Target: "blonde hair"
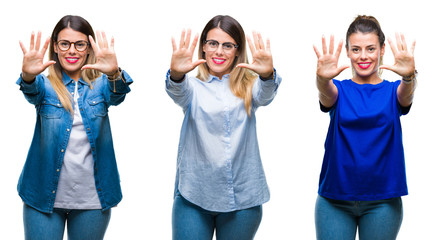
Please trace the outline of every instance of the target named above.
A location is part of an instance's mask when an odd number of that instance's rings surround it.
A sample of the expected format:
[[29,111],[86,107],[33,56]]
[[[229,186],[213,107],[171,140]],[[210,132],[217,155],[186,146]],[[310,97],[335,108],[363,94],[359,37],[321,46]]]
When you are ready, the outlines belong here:
[[[51,41],[49,51],[49,59],[56,61],[56,64],[50,66],[48,70],[48,78],[62,105],[66,110],[73,114],[73,109],[71,101],[71,95],[67,89],[63,82],[63,69],[59,61],[57,53],[53,50],[57,42],[59,32],[66,28],[70,28],[76,31],[79,31],[87,36],[91,35],[95,39],[95,35],[92,28],[88,22],[83,18],[79,16],[75,16],[67,15],[62,18],[57,24],[54,29],[51,37]],[[92,90],[92,82],[102,74],[99,71],[91,69],[86,69],[81,72],[81,78],[89,84]],[[85,64],[91,64],[96,62],[96,58],[93,51],[89,45],[89,53],[85,62]]]
[[[244,104],[246,112],[250,117],[252,106],[252,93],[253,85],[257,77],[257,74],[247,69],[234,67],[240,63],[248,63],[245,34],[240,24],[232,17],[225,15],[218,15],[211,19],[207,24],[202,32],[200,39],[198,50],[199,59],[205,59],[205,54],[203,51],[203,47],[208,33],[211,29],[218,28],[224,31],[234,39],[238,46],[237,50],[237,55],[233,64],[229,79],[230,79],[230,89],[234,95],[244,100]],[[209,68],[206,63],[200,65],[198,68],[197,78],[203,81],[207,80],[209,77]]]

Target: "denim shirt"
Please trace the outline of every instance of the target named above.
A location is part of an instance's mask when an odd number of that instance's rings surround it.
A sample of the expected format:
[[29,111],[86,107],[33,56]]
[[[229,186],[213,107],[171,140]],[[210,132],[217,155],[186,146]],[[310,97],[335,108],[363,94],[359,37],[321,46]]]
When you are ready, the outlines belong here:
[[[62,164],[66,148],[68,143],[73,122],[72,115],[61,104],[48,78],[42,74],[37,76],[33,83],[28,84],[20,77],[17,82],[26,99],[35,106],[37,114],[36,124],[33,139],[18,184],[18,192],[23,201],[28,205],[42,212],[52,213]],[[77,83],[63,72],[63,82],[69,92],[74,93],[75,84],[78,84],[78,92],[80,96],[78,103],[86,133],[88,137],[94,161],[94,173],[96,189],[101,203],[102,209],[106,210],[118,204],[122,198],[119,175],[116,162],[108,114],[108,106],[121,104],[130,89],[128,85],[133,82],[129,75],[123,70],[123,80],[109,81],[104,74],[92,83],[93,90],[81,77]]]
[[260,156],[257,138],[255,113],[258,107],[268,105],[274,98],[281,80],[277,74],[274,80],[264,80],[256,79],[252,91],[252,107],[251,116],[249,117],[244,106],[244,100],[234,95],[229,86],[229,75],[225,75],[220,79],[212,75],[205,82],[193,77],[187,77],[181,82],[172,81],[168,73],[166,79],[166,90],[168,94],[183,110],[185,115],[181,130],[180,140],[178,150],[175,193],[179,193],[186,199],[196,205],[209,211],[226,212],[245,209],[263,204],[269,200],[269,191]]

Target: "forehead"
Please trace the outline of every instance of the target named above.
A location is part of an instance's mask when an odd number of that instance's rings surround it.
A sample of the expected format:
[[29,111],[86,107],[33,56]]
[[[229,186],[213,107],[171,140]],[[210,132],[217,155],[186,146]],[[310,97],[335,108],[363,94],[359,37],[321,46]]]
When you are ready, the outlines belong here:
[[349,39],[349,45],[363,46],[380,45],[378,37],[376,33],[365,33],[357,32],[350,35],[348,41]]
[[228,42],[235,43],[235,40],[228,34],[219,28],[214,28],[209,31],[208,31],[206,40],[215,40],[222,43],[224,42]]
[[58,40],[65,40],[74,41],[83,40],[87,40],[87,36],[84,34],[78,31],[74,30],[70,28],[66,28],[62,30],[61,30],[58,35]]

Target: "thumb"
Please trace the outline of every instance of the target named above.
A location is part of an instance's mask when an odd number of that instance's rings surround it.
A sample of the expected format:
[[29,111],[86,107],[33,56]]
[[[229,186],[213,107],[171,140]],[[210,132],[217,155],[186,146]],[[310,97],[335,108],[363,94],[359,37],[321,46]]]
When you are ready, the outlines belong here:
[[56,62],[52,60],[49,61],[43,64],[43,68],[45,69],[52,65],[54,65]]
[[201,64],[205,63],[207,61],[204,59],[200,59],[192,63],[194,66],[194,68]]
[[345,65],[338,67],[337,71],[338,69],[338,74],[339,74],[345,70],[346,69],[350,67],[349,65]]
[[88,65],[84,65],[81,69],[81,70],[90,69],[94,69],[99,70],[96,68],[98,68],[97,64],[86,64]]

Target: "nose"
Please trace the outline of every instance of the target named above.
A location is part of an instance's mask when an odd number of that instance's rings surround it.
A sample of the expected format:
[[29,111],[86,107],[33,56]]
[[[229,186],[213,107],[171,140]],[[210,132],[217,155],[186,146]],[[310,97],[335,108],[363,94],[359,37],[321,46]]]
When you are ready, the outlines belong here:
[[367,58],[367,54],[366,50],[362,50],[361,55],[360,54],[361,59],[366,59]]
[[220,43],[215,52],[218,54],[221,54],[219,55],[223,54],[223,45],[221,44]]
[[69,53],[76,53],[77,51],[75,47],[75,43],[71,43],[70,48],[68,50]]

